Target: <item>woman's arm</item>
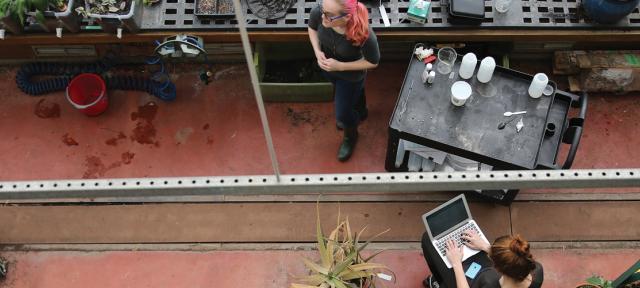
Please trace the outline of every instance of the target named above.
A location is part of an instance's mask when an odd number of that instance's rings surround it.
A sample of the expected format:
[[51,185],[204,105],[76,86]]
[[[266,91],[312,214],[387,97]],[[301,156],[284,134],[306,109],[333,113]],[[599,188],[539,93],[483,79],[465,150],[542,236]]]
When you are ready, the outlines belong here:
[[469,288],[464,271],[461,262],[454,265],[453,266],[456,282],[456,287],[461,288]]
[[377,67],[379,65],[371,63],[363,58],[360,58],[362,59],[356,61],[350,62],[342,62],[342,71],[360,70],[373,69]]
[[315,55],[318,61],[319,65],[321,60],[322,61],[326,60],[324,53],[321,50],[318,36],[317,31],[313,29],[310,27],[308,27],[308,32],[311,44],[313,48],[314,52]]
[[456,282],[456,287],[461,288],[469,288],[463,268],[462,263],[462,246],[458,247],[454,241],[451,240],[447,242],[446,249],[446,256],[449,261],[452,265],[454,271]]
[[320,66],[323,70],[330,72],[333,71],[351,71],[372,69],[377,67],[378,65],[370,62],[362,58],[356,61],[348,62],[341,62],[331,58],[321,61]]

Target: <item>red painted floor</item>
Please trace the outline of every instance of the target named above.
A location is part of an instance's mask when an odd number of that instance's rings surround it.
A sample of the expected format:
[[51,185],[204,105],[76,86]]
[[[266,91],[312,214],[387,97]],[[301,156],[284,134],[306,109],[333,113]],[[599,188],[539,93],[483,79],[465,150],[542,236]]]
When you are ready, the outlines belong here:
[[[3,139],[0,143],[0,180],[64,179],[89,178],[268,174],[272,172],[254,98],[245,66],[222,66],[212,84],[205,86],[199,83],[195,72],[185,72],[175,76],[179,96],[175,102],[165,103],[143,93],[111,91],[109,110],[103,116],[88,118],[67,104],[62,92],[36,98],[24,95],[14,86],[14,69],[0,70],[0,134]],[[305,272],[298,256],[313,256],[312,252],[290,251],[244,251],[240,252],[8,252],[1,254],[12,261],[9,276],[2,287],[227,287],[287,287],[291,280],[290,273],[299,275]],[[334,159],[341,135],[335,128],[332,103],[297,104],[271,103],[266,106],[281,168],[284,173],[383,172],[387,123],[399,90],[406,66],[405,62],[386,62],[370,73],[367,83],[370,117],[361,127],[361,136],[357,151],[348,163],[339,163]],[[637,116],[640,111],[639,95],[591,95],[586,129],[574,168],[599,168],[640,167],[640,140]],[[573,287],[594,272],[612,279],[640,257],[638,250],[542,250],[535,253],[546,269],[545,287]],[[390,266],[398,275],[398,282],[390,287],[421,287],[421,281],[428,273],[420,251],[390,251],[380,257],[380,261]]]
[[[0,180],[59,179],[137,177],[268,174],[272,172],[258,114],[247,71],[242,65],[220,67],[214,82],[207,86],[200,83],[195,72],[186,70],[173,76],[178,88],[178,100],[166,103],[140,92],[110,91],[108,112],[98,117],[85,117],[67,103],[62,92],[38,97],[27,96],[18,90],[14,82],[14,69],[0,70],[0,100],[0,132],[5,140],[0,142],[0,159],[4,165],[0,169]],[[387,133],[386,129],[404,74],[405,62],[388,62],[371,72],[366,84],[370,113],[370,117],[360,127],[361,135],[357,151],[348,163],[339,163],[334,157],[342,136],[335,128],[332,103],[313,103],[309,104],[275,103],[267,104],[267,111],[281,168],[284,173],[383,172]],[[640,131],[636,116],[640,111],[640,101],[635,100],[638,96],[592,95],[585,132],[574,168],[589,168],[640,167],[640,137],[635,137]]]
[[[291,251],[219,251],[215,252],[38,252],[9,252],[2,255],[11,261],[7,278],[0,286],[8,288],[87,288],[121,288],[125,287],[182,288],[212,287],[221,288],[279,288],[288,287],[291,282],[295,280],[295,275],[305,275],[306,271],[299,257],[315,258],[315,252]],[[606,279],[613,279],[623,272],[640,258],[640,250],[605,250],[596,252],[588,250],[542,250],[533,252],[538,261],[542,263],[545,270],[544,288],[563,288],[574,287],[593,274],[603,275]],[[386,283],[387,287],[422,288],[421,281],[430,273],[419,250],[394,250],[385,252],[376,258],[378,263],[384,263],[396,273],[396,283]]]

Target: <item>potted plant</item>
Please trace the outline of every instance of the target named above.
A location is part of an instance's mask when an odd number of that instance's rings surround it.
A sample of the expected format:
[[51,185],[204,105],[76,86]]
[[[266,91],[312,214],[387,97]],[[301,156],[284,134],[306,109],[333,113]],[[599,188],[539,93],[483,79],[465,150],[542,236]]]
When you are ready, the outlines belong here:
[[24,24],[27,18],[27,11],[33,11],[35,20],[40,23],[44,22],[44,16],[43,11],[47,10],[48,0],[0,0],[0,23],[3,28],[14,34],[21,34],[24,29]]
[[594,275],[586,279],[586,283],[578,285],[577,288],[613,288],[612,281],[607,280],[602,277],[603,276]]
[[365,258],[361,253],[371,242],[372,240],[389,231],[388,229],[376,235],[364,243],[360,243],[361,237],[366,227],[356,233],[352,233],[348,218],[342,220],[338,214],[338,225],[326,238],[323,233],[320,222],[319,204],[317,214],[316,236],[318,253],[320,254],[320,264],[303,257],[304,264],[311,272],[309,275],[301,277],[297,280],[305,284],[292,283],[290,288],[307,288],[320,287],[327,288],[331,287],[340,288],[361,288],[376,287],[376,281],[383,271],[387,271],[392,274],[394,273],[385,265],[376,263],[368,262],[384,250],[378,251]]
[[72,13],[72,8],[74,4],[74,0],[0,0],[0,22],[4,28],[14,34],[19,34],[26,30],[38,30],[51,31],[57,28],[65,28],[72,32],[79,32],[80,28],[80,18]]
[[80,32],[80,24],[81,18],[75,13],[73,13],[73,8],[75,4],[74,0],[49,0],[47,8],[42,14],[42,16],[37,16],[37,12],[31,11],[26,14],[40,19],[38,22],[45,31],[53,31],[57,28],[63,28],[74,33]]
[[113,33],[119,28],[124,28],[131,32],[137,32],[140,26],[142,11],[138,12],[135,10],[140,10],[142,2],[141,0],[85,0],[85,6],[76,8],[76,12],[86,18],[91,18],[97,21],[105,32]]
[[[632,267],[632,268],[614,281],[606,280],[601,276],[595,275],[586,279],[586,283],[578,285],[576,288],[636,288],[640,287],[640,281],[639,277],[633,277],[634,271],[636,274],[640,274],[636,267]],[[636,266],[640,264],[639,260]],[[631,270],[634,268],[635,270]]]
[[13,0],[0,0],[0,28],[10,31],[12,33],[16,34],[21,32],[21,30],[17,24],[17,21],[14,20],[12,16],[11,10],[13,10]]

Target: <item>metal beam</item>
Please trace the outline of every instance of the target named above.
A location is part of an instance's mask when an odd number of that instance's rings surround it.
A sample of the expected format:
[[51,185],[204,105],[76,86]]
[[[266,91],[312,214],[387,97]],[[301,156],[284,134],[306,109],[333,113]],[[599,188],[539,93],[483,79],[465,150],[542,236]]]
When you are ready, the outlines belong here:
[[311,194],[341,192],[372,192],[395,193],[438,191],[462,191],[482,189],[536,189],[559,188],[605,188],[640,187],[640,169],[592,169],[588,170],[546,170],[459,172],[407,173],[362,173],[340,174],[301,174],[281,175],[280,181],[273,175],[149,178],[23,181],[0,182],[0,200],[49,199],[78,198],[89,199],[109,197],[114,198],[178,196],[245,195],[282,194]]

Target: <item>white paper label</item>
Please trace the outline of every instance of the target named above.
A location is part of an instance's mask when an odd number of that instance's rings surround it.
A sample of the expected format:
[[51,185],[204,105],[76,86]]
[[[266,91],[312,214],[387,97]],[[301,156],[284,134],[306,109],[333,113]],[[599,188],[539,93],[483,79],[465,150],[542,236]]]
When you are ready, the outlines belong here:
[[122,28],[117,28],[117,38],[120,39],[122,38]]
[[63,29],[61,28],[56,28],[56,34],[57,38],[62,38],[62,33]]
[[5,38],[5,29],[0,29],[0,39],[4,40]]
[[380,13],[382,17],[383,21],[385,27],[390,27],[390,22],[388,16],[384,7],[385,6],[381,6],[383,5],[379,6]]
[[393,279],[392,276],[382,273],[378,273],[377,276],[379,278],[387,281],[391,281]]

